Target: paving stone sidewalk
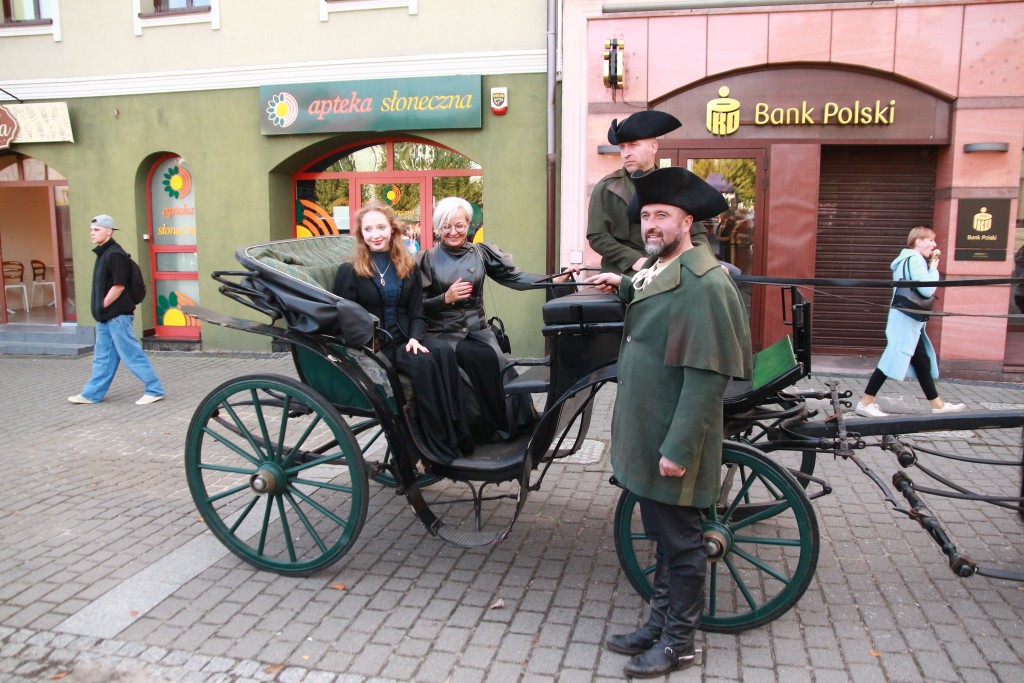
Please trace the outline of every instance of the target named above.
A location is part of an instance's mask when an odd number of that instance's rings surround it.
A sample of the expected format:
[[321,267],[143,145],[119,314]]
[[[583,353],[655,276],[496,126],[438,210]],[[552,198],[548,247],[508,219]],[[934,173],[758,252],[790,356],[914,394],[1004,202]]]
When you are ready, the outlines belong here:
[[[600,647],[607,634],[632,629],[645,613],[619,567],[610,530],[618,491],[608,483],[607,441],[614,387],[600,393],[584,458],[554,467],[504,543],[484,549],[459,549],[429,535],[394,491],[372,484],[369,517],[353,550],[338,563],[308,578],[287,578],[256,570],[229,553],[208,532],[191,501],[184,477],[183,446],[191,415],[203,397],[221,382],[246,374],[270,372],[294,376],[289,356],[153,353],[154,364],[169,393],[165,402],[135,407],[142,386],[127,371],[119,373],[106,400],[90,407],[66,403],[89,376],[91,360],[0,357],[0,412],[4,494],[0,500],[0,681],[197,681],[366,682],[375,681],[619,681],[625,659]],[[1024,584],[953,576],[936,545],[916,523],[891,511],[879,491],[853,463],[822,456],[814,474],[828,479],[835,492],[814,502],[821,530],[821,557],[810,588],[795,608],[767,626],[735,635],[701,634],[707,657],[703,667],[671,675],[671,681],[1018,681],[1024,662]],[[1013,512],[982,504],[929,498],[928,502],[962,550],[988,566],[1024,566],[1024,526]],[[979,457],[1020,462],[1020,429],[916,435],[917,444]],[[943,397],[981,409],[1024,409],[1024,389],[1016,385],[940,381]],[[946,462],[937,468],[958,483],[996,495],[1018,495],[1021,470]],[[925,412],[917,384],[888,382],[881,397],[883,408],[897,413]],[[819,388],[830,376],[857,393],[865,375],[830,369],[801,382],[800,388]],[[858,454],[886,481],[897,468],[892,455],[871,448]]]

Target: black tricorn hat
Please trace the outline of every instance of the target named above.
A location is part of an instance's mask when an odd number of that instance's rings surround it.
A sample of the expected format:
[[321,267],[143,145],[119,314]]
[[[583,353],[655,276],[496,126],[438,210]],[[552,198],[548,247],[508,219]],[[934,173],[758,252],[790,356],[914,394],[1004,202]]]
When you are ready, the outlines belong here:
[[636,191],[627,208],[628,219],[632,223],[640,223],[640,208],[648,204],[665,204],[681,208],[692,216],[695,222],[707,220],[728,210],[729,204],[722,194],[712,186],[698,176],[684,168],[678,167],[665,167],[652,170],[646,173],[637,170],[632,176]]
[[670,114],[658,111],[643,111],[632,114],[620,123],[614,118],[608,132],[608,139],[610,143],[616,145],[625,142],[658,137],[678,128],[682,125],[678,119]]

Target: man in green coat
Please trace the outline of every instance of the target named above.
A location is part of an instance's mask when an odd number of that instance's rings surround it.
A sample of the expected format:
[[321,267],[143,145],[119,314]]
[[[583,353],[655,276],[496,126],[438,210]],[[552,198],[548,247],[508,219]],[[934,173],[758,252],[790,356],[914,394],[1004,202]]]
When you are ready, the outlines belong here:
[[[627,208],[635,193],[631,174],[655,169],[658,146],[657,137],[664,135],[681,126],[680,120],[668,113],[656,111],[640,111],[619,122],[614,118],[608,132],[608,142],[619,147],[623,167],[601,179],[593,189],[589,204],[587,239],[592,249],[602,256],[601,269],[606,272],[631,275],[641,268],[646,258],[639,220],[631,220],[627,214]],[[693,225],[695,244],[708,244],[704,226],[698,222]]]
[[694,638],[703,609],[707,556],[701,526],[701,510],[713,506],[719,497],[723,432],[723,397],[730,377],[749,378],[753,370],[748,318],[737,288],[708,249],[696,248],[689,237],[692,224],[718,214],[728,208],[721,194],[687,169],[670,167],[633,178],[638,196],[632,208],[639,220],[649,258],[633,278],[603,272],[587,280],[604,292],[616,291],[627,306],[619,362],[619,382],[612,424],[612,467],[620,484],[641,498],[642,515],[656,519],[657,559],[650,619],[636,633],[610,636],[605,646],[614,651],[634,655],[623,669],[629,677],[655,677],[689,666],[697,659]]

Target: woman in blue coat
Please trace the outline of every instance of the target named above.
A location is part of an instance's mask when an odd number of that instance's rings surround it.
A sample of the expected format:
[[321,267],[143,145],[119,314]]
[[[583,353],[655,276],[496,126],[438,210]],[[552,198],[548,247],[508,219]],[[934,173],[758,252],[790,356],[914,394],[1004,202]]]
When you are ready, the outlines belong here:
[[[866,417],[885,417],[875,398],[885,379],[890,378],[902,381],[907,378],[917,378],[934,413],[963,411],[965,407],[963,403],[945,403],[938,393],[933,380],[938,377],[938,365],[934,349],[925,331],[926,321],[919,321],[899,310],[890,307],[886,328],[887,345],[880,360],[865,389],[864,395],[855,408],[855,414]],[[890,265],[895,280],[934,281],[940,279],[937,265],[940,254],[935,241],[936,233],[928,227],[919,226],[912,229],[908,235],[907,246]],[[916,291],[923,297],[933,296],[936,287],[916,287]]]

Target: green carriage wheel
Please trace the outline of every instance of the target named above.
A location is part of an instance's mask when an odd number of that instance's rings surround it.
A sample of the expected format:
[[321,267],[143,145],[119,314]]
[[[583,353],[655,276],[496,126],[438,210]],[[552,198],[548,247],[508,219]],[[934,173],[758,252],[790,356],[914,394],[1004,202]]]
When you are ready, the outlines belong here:
[[[804,594],[813,577],[817,562],[820,542],[816,517],[808,497],[790,472],[750,446],[728,442],[723,447],[722,493],[719,505],[705,512],[703,520],[705,539],[709,547],[709,565],[707,577],[707,599],[701,623],[701,630],[723,633],[734,633],[758,627],[774,620],[793,607]],[[615,515],[615,544],[620,563],[630,583],[646,601],[653,594],[654,546],[643,531],[636,495],[624,490],[620,496]],[[749,506],[757,511],[747,515]]]
[[194,503],[211,531],[231,552],[258,568],[288,575],[307,575],[338,561],[355,543],[367,515],[368,478],[360,450],[351,430],[332,405],[310,387],[287,377],[272,375],[252,375],[231,380],[214,389],[197,407],[189,427],[185,450],[186,476]]

